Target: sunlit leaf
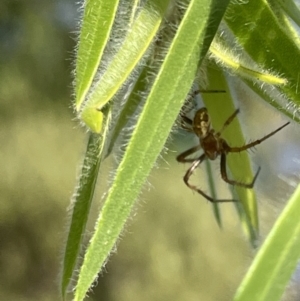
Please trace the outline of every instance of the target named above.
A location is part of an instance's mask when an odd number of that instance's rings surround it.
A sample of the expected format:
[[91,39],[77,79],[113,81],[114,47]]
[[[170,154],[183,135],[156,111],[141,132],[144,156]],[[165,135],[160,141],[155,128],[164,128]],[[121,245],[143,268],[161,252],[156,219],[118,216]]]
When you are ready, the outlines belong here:
[[[208,72],[210,85],[206,88],[216,90],[224,90],[228,93],[206,93],[202,96],[211,118],[213,127],[218,131],[222,128],[224,123],[231,114],[237,109],[234,105],[227,82],[222,71],[212,68]],[[259,227],[258,222],[257,204],[254,189],[248,189],[235,186],[234,188],[242,204],[241,220],[242,220],[244,227],[253,245],[256,245]],[[227,163],[230,169],[233,179],[247,183],[251,182],[254,176],[252,170],[249,156],[246,151],[238,154],[228,154]],[[222,137],[232,146],[241,146],[245,144],[245,139],[237,116],[227,128],[222,132]]]
[[83,102],[87,93],[90,88],[100,62],[105,47],[110,35],[115,16],[119,2],[119,0],[112,0],[108,1],[104,0],[90,0],[85,2],[84,12],[80,32],[76,61],[76,80],[75,84],[76,98],[76,109],[78,110]]
[[299,217],[300,207],[300,185],[298,187],[285,208],[277,220],[270,233],[258,253],[240,286],[233,301],[279,301],[295,269],[300,258],[300,221]]
[[121,232],[136,199],[167,138],[184,100],[194,79],[199,61],[203,59],[206,53],[227,5],[225,1],[194,0],[190,2],[183,19],[165,57],[141,114],[118,169],[112,186],[109,191],[108,195],[98,220],[96,230],[85,255],[84,261],[80,272],[75,294],[75,301],[82,300],[109,254]]
[[104,119],[106,126],[104,127],[101,135],[91,133],[88,140],[87,147],[77,185],[72,200],[72,210],[68,234],[63,261],[63,265],[61,283],[61,288],[62,296],[64,297],[71,280],[78,257],[81,246],[80,247],[86,225],[98,175],[106,135],[105,131],[108,127],[110,110],[108,107],[104,112]]

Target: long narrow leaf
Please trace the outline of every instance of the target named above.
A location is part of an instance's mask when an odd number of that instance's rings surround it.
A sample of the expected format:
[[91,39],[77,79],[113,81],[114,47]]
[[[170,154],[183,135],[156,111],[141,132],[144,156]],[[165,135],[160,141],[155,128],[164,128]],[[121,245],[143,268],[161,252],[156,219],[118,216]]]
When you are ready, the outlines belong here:
[[153,0],[152,2],[148,1],[135,18],[131,27],[119,50],[113,58],[104,74],[94,88],[85,104],[80,116],[82,121],[93,131],[97,132],[101,129],[101,125],[97,120],[99,110],[110,101],[117,92],[123,85],[145,54],[154,38],[157,34],[159,28],[162,21],[170,0]]
[[[215,184],[212,170],[210,161],[205,159],[206,171],[208,179],[209,189],[210,187],[210,193],[213,199],[217,199],[217,196]],[[213,212],[219,227],[222,228],[222,221],[220,208],[220,204],[216,203],[213,203]]]
[[240,44],[253,60],[258,65],[265,70],[272,72],[278,75],[283,76],[288,80],[288,85],[278,87],[295,105],[299,106],[300,102],[300,95],[298,92],[298,87],[300,63],[300,50],[297,46],[292,37],[286,33],[281,26],[268,2],[264,0],[259,0],[255,1],[249,1],[241,3],[231,2],[228,12],[225,19],[227,24],[234,34]]
[[[79,253],[80,249],[80,246],[86,225],[91,204],[93,197],[98,174],[105,138],[106,135],[104,131],[103,134],[99,135],[91,133],[89,139],[81,171],[78,182],[78,186],[76,187],[72,202],[72,213],[64,255],[61,285],[62,296],[64,297],[68,286],[72,277]],[[109,120],[109,107],[105,112],[106,130]]]
[[[203,94],[204,103],[207,108],[212,120],[213,127],[217,131],[221,129],[225,121],[236,109],[230,94],[228,85],[222,71],[212,67],[208,72],[210,85],[208,88],[213,90],[219,89],[228,91],[226,94]],[[244,227],[252,244],[256,246],[256,241],[258,233],[258,220],[257,205],[254,190],[241,187],[235,187],[236,192],[238,195],[242,205],[244,213],[241,216]],[[233,179],[247,183],[251,182],[254,177],[251,166],[249,156],[246,151],[241,153],[228,155],[227,162],[231,172]],[[245,140],[237,116],[227,128],[222,133],[222,137],[232,146],[241,146],[245,144]]]
[[263,245],[256,256],[235,297],[233,301],[279,301],[295,269],[300,258],[300,221],[299,217],[300,207],[300,187],[299,185],[286,207],[279,217]]
[[251,81],[249,80],[245,80],[244,78],[244,82],[256,93],[263,99],[273,107],[279,111],[283,113],[288,117],[299,123],[300,123],[300,118],[296,115],[288,110],[285,109],[285,105],[287,108],[289,105],[289,103],[285,104],[286,103],[279,103],[276,101],[275,101],[273,97],[261,89]]
[[76,109],[78,110],[83,102],[95,75],[105,47],[109,38],[116,12],[118,6],[119,0],[90,0],[85,2],[84,13],[79,40],[76,64],[76,83],[75,87],[76,95]]
[[106,156],[109,156],[115,144],[115,143],[121,132],[126,126],[130,119],[133,118],[134,114],[142,100],[142,97],[139,92],[142,91],[146,91],[148,84],[148,78],[150,69],[147,65],[141,73],[134,86],[129,97],[126,102],[114,127],[112,133],[107,152]]
[[[286,85],[289,82],[283,76],[279,76],[271,72],[264,73],[257,65],[252,62],[252,69],[248,67],[250,63],[248,61],[248,66],[242,66],[243,61],[240,57],[234,56],[233,52],[228,51],[230,42],[225,39],[218,38],[214,40],[210,48],[211,59],[212,57],[220,67],[228,69],[230,73],[232,73],[242,78],[246,84],[262,98],[272,106],[283,113],[290,118],[298,122],[299,122],[299,117],[290,109],[295,107],[293,100],[290,100],[283,96],[281,92],[278,91],[278,87]],[[285,25],[284,21],[281,22]],[[291,31],[286,28],[287,31]]]
[[171,45],[153,86],[123,158],[117,170],[114,182],[110,190],[97,224],[96,230],[88,248],[85,257],[80,273],[75,295],[75,301],[82,300],[91,285],[117,239],[146,178],[150,171],[166,140],[170,130],[176,118],[185,97],[194,79],[198,62],[202,60],[216,31],[228,3],[227,1],[191,0],[183,20]]
[[290,18],[299,26],[300,26],[300,11],[298,7],[295,2],[296,1],[290,0],[274,0],[271,2],[278,3]]

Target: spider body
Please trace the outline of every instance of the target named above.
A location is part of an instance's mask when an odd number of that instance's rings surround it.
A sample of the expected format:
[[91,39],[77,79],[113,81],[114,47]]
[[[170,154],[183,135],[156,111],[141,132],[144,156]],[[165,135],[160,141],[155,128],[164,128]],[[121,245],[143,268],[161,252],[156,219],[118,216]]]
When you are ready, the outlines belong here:
[[225,152],[226,152],[227,146],[226,141],[223,139],[219,137],[213,132],[210,132],[212,133],[208,133],[205,137],[199,137],[201,147],[203,150],[207,158],[211,160],[215,160],[218,156]]
[[[196,113],[193,122],[193,130],[195,134],[199,137],[199,142],[207,158],[211,160],[214,160],[221,154],[225,152],[226,154],[229,149],[229,146],[223,138],[221,138],[219,133],[215,133],[215,131],[211,128],[211,124],[208,113],[206,108],[200,108]],[[200,127],[196,126],[200,124]]]
[[[197,192],[211,202],[237,202],[234,200],[228,200],[224,199],[216,200],[211,197],[195,186],[189,183],[189,180],[195,169],[207,158],[214,161],[219,156],[221,156],[220,165],[221,175],[223,180],[231,185],[235,185],[247,188],[252,188],[259,173],[260,167],[257,171],[251,183],[244,183],[229,179],[227,175],[226,166],[226,155],[231,152],[240,152],[248,149],[262,142],[276,133],[289,124],[289,122],[262,138],[240,147],[231,147],[221,136],[222,131],[229,125],[239,112],[238,109],[226,120],[221,130],[216,133],[211,127],[209,115],[206,108],[201,108],[196,113],[192,120],[183,115],[181,117],[183,122],[182,127],[188,131],[197,135],[199,139],[199,144],[196,146],[191,148],[177,156],[177,161],[182,163],[191,162],[192,164],[185,174],[184,179],[185,184],[191,189]],[[187,158],[191,155],[201,149],[203,150],[203,154],[197,158]]]

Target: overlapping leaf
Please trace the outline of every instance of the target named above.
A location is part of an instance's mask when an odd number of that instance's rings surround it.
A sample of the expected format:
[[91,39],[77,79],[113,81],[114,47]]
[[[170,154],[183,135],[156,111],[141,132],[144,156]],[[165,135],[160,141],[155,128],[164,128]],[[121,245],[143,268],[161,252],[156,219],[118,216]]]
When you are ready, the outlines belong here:
[[91,285],[117,239],[145,180],[150,171],[166,140],[171,128],[194,78],[199,60],[203,59],[227,5],[226,0],[220,5],[219,1],[192,0],[189,4],[181,24],[158,73],[143,110],[140,116],[123,158],[116,172],[115,178],[98,220],[97,227],[86,253],[80,273],[75,295],[75,300],[82,300]]

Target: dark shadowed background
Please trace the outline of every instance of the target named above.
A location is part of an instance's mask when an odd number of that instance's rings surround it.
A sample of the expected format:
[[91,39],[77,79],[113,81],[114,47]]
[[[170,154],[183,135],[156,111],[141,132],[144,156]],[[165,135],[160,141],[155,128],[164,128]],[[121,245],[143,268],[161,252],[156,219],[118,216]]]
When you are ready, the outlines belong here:
[[[0,300],[16,301],[37,300],[59,300],[59,271],[66,231],[67,210],[75,183],[76,173],[82,158],[86,141],[85,131],[77,125],[71,106],[72,84],[72,64],[78,5],[70,0],[1,0],[0,5],[0,115],[1,163],[0,238]],[[125,301],[143,300],[148,301],[186,300],[193,301],[231,300],[255,253],[243,233],[235,208],[230,204],[222,204],[223,229],[219,228],[214,218],[211,205],[186,187],[181,179],[189,165],[180,165],[175,160],[176,155],[196,143],[192,135],[177,131],[168,144],[169,151],[162,155],[157,168],[153,170],[115,252],[98,280],[98,285],[88,300]],[[268,232],[299,180],[299,137],[296,125],[290,125],[288,131],[280,133],[257,148],[255,153],[251,155],[254,170],[261,165],[262,171],[256,185],[260,215],[262,239]],[[255,96],[239,85],[238,98],[246,136],[254,139],[263,136],[282,124],[286,120],[259,100],[252,100]],[[108,178],[110,164],[106,163],[99,180],[105,185],[99,185],[89,232],[93,229],[92,222],[100,206],[101,195]],[[203,167],[192,179],[208,191]],[[292,285],[286,298],[290,300],[298,300],[296,285]],[[226,185],[221,184],[218,189],[218,196],[229,196]],[[217,163],[212,166],[216,173],[216,183],[222,182]],[[299,279],[295,274],[294,283]]]

